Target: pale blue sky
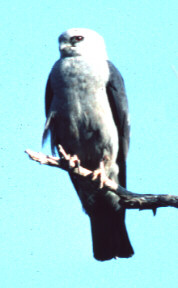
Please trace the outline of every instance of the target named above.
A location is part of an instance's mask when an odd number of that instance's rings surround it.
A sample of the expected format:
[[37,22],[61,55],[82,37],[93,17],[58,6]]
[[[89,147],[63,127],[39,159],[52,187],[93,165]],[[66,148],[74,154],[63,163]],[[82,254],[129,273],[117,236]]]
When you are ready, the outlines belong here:
[[49,144],[42,151],[41,144],[41,137],[44,125],[44,91],[49,71],[59,56],[57,38],[66,29],[74,27],[82,27],[94,29],[104,37],[109,57],[118,68],[124,77],[129,101],[132,127],[131,144],[128,159],[128,189],[141,193],[162,193],[177,194],[177,124],[178,75],[177,44],[177,0],[143,0],[83,1],[65,0],[37,1],[8,0],[1,3],[0,18],[1,56],[0,60],[1,74],[0,88],[1,94],[0,101],[1,113],[0,170],[1,180],[0,205],[0,288],[56,288],[60,287],[75,288],[110,288],[115,287],[130,288],[159,288],[176,287],[178,266],[178,244],[177,210],[172,208],[162,208],[157,211],[157,216],[153,218],[152,211],[127,211],[127,227],[136,254],[130,259],[114,260],[102,263],[94,260],[92,253],[90,229],[88,217],[82,212],[81,205],[66,173],[57,169],[41,166],[29,160],[23,151],[28,148],[50,154]]

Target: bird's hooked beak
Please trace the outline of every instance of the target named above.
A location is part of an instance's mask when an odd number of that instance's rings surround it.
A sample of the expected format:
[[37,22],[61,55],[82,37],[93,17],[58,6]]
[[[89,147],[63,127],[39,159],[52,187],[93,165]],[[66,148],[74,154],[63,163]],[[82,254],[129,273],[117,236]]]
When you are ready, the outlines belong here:
[[74,47],[73,47],[71,43],[66,41],[62,41],[61,43],[60,41],[59,49],[61,56],[61,57],[72,56],[73,54]]
[[71,43],[67,42],[61,42],[59,46],[60,51],[62,51],[72,47]]

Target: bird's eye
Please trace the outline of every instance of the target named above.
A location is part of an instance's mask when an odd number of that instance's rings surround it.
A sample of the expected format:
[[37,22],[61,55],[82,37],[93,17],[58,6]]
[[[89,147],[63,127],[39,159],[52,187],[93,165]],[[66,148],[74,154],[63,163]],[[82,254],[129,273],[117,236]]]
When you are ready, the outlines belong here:
[[72,42],[79,42],[83,40],[85,38],[82,36],[74,36],[71,38]]
[[77,36],[74,38],[78,41],[82,41],[84,37],[82,36]]

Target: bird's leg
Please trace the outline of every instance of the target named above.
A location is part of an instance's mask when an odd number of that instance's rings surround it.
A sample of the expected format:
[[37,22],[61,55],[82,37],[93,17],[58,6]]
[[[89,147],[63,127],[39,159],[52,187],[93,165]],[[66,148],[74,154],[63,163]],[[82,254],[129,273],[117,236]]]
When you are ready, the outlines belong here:
[[69,155],[69,166],[72,168],[78,168],[79,170],[80,166],[80,160],[77,155],[72,155],[74,156]]
[[69,168],[74,169],[74,168],[78,168],[79,170],[80,166],[80,160],[77,155],[72,155],[72,156],[69,154],[67,154],[62,146],[63,145],[58,145],[58,150],[60,157],[68,161]]
[[92,174],[92,180],[96,180],[97,178],[99,181],[99,188],[101,189],[103,188],[106,181],[106,175],[104,165],[104,161],[101,161],[99,165],[99,168],[93,171]]

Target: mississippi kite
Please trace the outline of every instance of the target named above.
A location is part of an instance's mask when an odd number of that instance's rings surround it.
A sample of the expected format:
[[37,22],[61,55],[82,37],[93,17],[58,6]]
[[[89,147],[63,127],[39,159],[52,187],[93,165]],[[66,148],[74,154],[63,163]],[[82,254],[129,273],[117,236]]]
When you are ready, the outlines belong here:
[[[129,144],[129,131],[128,106],[123,79],[120,73],[108,59],[103,38],[94,31],[88,29],[78,28],[72,28],[63,33],[59,38],[59,46],[61,57],[54,65],[49,75],[46,88],[45,105],[47,118],[43,138],[44,143],[49,131],[51,135],[51,145],[53,153],[57,145],[61,144],[67,153],[78,156],[82,166],[93,171],[99,168],[101,162],[103,163],[106,176],[112,179],[124,187],[126,187],[126,160]],[[127,258],[132,256],[134,252],[130,243],[125,224],[125,210],[119,205],[118,196],[112,193],[105,195],[93,191],[70,174],[71,179],[82,203],[83,208],[90,217],[94,257],[98,260],[103,261],[118,257]]]

